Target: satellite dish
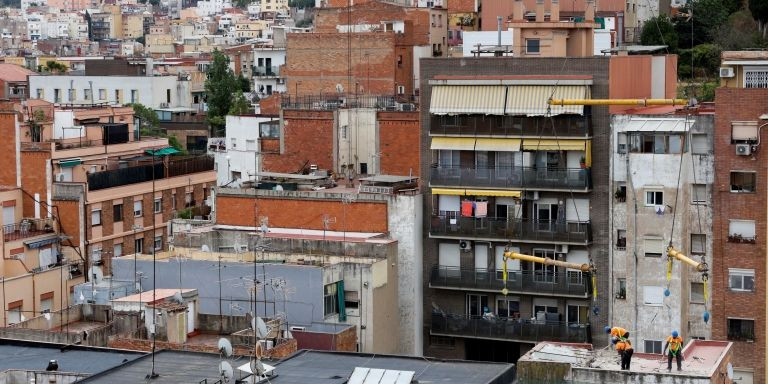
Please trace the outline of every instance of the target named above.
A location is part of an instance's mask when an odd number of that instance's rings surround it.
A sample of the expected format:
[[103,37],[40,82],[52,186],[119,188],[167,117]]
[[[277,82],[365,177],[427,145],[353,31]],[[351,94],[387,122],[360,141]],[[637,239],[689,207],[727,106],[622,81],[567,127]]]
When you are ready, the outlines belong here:
[[210,248],[207,246],[209,245],[203,244],[201,248],[201,251],[204,252],[208,253],[210,252]]
[[222,354],[226,357],[228,357],[232,356],[233,350],[232,344],[231,343],[228,339],[224,338],[220,338],[218,341],[218,348],[221,354]]
[[[260,359],[263,355],[263,350],[262,343],[258,343],[257,341],[254,353],[256,357],[256,358]],[[252,372],[254,372],[253,370],[252,368]]]
[[265,338],[269,332],[267,327],[265,323],[261,317],[256,317],[256,328],[255,326],[257,337],[260,338]]
[[733,380],[734,375],[733,366],[730,362],[727,365],[727,376],[729,380]]
[[339,83],[337,84],[336,85],[336,91],[339,93],[343,93],[344,91],[344,90],[343,86]]
[[221,377],[224,378],[224,381],[227,382],[233,378],[234,374],[233,368],[232,367],[230,363],[225,361],[222,361],[219,365],[219,372]]
[[88,274],[89,272],[89,277],[92,279],[95,284],[100,284],[103,279],[103,273],[100,267],[95,266],[91,266],[89,269]]
[[266,370],[260,359],[255,359],[257,360],[252,360],[250,363],[250,368],[252,373],[260,377],[264,375],[266,372]]
[[183,303],[183,300],[182,295],[180,291],[176,291],[178,292],[174,293],[173,298],[176,302],[181,303]]

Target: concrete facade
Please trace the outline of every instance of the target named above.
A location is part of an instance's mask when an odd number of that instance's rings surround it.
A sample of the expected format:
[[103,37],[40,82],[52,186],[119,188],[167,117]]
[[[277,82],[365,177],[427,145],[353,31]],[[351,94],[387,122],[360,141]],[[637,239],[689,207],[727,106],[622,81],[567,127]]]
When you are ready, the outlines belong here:
[[[221,146],[219,137],[213,141],[218,140],[215,145],[211,142],[208,153],[214,155],[217,172],[217,186],[240,186],[243,181],[254,180],[255,172],[260,172],[262,167],[261,162],[261,142],[260,131],[262,127],[267,134],[279,131],[279,122],[276,117],[264,116],[235,116],[227,115],[226,120],[226,138]],[[221,151],[221,147],[226,148]]]
[[[711,300],[705,301],[703,275],[688,265],[675,260],[668,281],[666,249],[670,246],[697,261],[712,267],[712,235],[713,201],[710,197],[714,180],[714,158],[713,153],[714,115],[643,115],[614,115],[611,132],[611,164],[609,189],[614,194],[610,201],[611,307],[611,325],[629,329],[637,352],[660,353],[665,339],[672,330],[678,330],[685,341],[694,338],[712,339],[711,323],[704,321],[703,314],[711,308]],[[662,145],[654,147],[643,146],[644,140],[655,140]],[[663,294],[668,288],[669,296]]]

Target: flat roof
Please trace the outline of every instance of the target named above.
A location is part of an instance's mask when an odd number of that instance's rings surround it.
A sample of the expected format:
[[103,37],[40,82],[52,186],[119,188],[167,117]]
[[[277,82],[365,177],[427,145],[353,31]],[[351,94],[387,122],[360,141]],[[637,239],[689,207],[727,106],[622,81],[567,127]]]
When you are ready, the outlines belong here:
[[358,179],[361,181],[373,182],[390,183],[394,183],[418,180],[418,177],[412,176],[383,175],[376,175],[368,177]]
[[159,108],[155,109],[155,111],[174,112],[195,112],[196,110],[191,108],[181,107],[172,107],[170,108]]
[[340,352],[302,350],[277,363],[275,369],[276,376],[269,379],[272,384],[303,384],[307,383],[328,384],[345,384],[356,367],[374,368],[416,372],[414,379],[421,383],[499,384],[512,382],[514,374],[514,365],[510,364],[456,360],[442,360],[418,357]]
[[[156,290],[151,290],[128,296],[112,300],[112,302],[137,302],[146,303],[156,300],[162,300],[171,297],[179,291],[183,294],[195,291],[198,291],[195,289],[158,289]],[[153,291],[154,293],[154,300],[153,299]]]
[[605,53],[609,52],[614,53],[622,52],[637,53],[650,53],[662,50],[667,48],[669,46],[663,45],[632,45],[626,46],[616,47],[608,49],[602,50],[601,52]]
[[64,372],[91,374],[99,372],[139,358],[146,353],[123,350],[48,343],[6,339],[0,339],[0,371],[11,370],[45,370],[50,360],[57,360],[59,367],[59,371]]
[[260,177],[277,178],[291,179],[314,180],[320,180],[329,178],[329,176],[306,175],[300,174],[283,173],[271,172],[257,172],[256,175]]

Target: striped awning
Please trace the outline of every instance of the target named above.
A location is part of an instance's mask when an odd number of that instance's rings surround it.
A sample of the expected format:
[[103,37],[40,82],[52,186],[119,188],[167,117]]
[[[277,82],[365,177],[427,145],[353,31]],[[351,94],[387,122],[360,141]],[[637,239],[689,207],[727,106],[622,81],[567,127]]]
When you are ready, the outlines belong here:
[[430,149],[435,150],[470,150],[470,151],[475,149],[475,139],[468,137],[464,138],[450,137],[432,137],[431,142]]
[[458,150],[481,151],[512,151],[510,152],[520,151],[521,145],[521,139],[481,138],[436,137],[432,137],[431,142],[430,149],[435,150]]
[[431,189],[432,194],[437,195],[447,195],[470,196],[492,196],[515,197],[520,197],[522,192],[513,190],[471,189],[436,188]]
[[527,139],[522,142],[522,146],[524,150],[528,150],[535,151],[539,150],[544,151],[556,151],[560,150],[565,151],[586,151],[589,141],[581,139]]
[[515,152],[520,151],[521,145],[521,139],[511,139],[489,138],[478,138],[476,145],[476,150],[481,151],[495,151],[500,152],[507,151],[511,151]]
[[439,115],[448,114],[471,114],[504,115],[504,103],[507,86],[461,85],[441,85],[432,87],[430,107],[430,113]]
[[[582,85],[562,85],[540,86],[524,85],[522,86],[510,86],[507,97],[506,108],[506,114],[511,115],[536,116],[547,116],[549,106],[547,102],[550,98],[557,99],[590,99],[590,87]],[[567,106],[551,106],[550,115],[571,114],[583,115],[584,105],[569,105]]]

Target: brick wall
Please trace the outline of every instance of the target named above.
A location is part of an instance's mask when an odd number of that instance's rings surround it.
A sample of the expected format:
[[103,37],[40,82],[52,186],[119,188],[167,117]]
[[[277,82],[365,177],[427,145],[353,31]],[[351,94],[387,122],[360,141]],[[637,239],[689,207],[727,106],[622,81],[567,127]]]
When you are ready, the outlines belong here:
[[419,138],[420,129],[418,112],[380,112],[376,115],[379,122],[379,138],[381,155],[380,160],[380,170],[382,174],[395,175],[408,175],[410,171],[415,176],[420,175],[419,159],[420,161]]
[[476,0],[446,0],[445,5],[449,13],[453,13],[476,12]]
[[48,200],[47,189],[48,180],[46,177],[46,167],[50,160],[50,152],[36,151],[21,151],[21,166],[24,171],[22,173],[22,187],[30,195],[24,194],[23,199],[24,215],[31,217],[35,215],[35,204],[32,196],[39,193],[39,200],[44,203],[40,206],[40,213],[43,217],[47,212],[44,204]]
[[406,28],[405,35],[409,35],[414,45],[428,45],[430,29],[430,10],[426,8],[403,7],[398,5],[375,1],[376,2],[357,2],[348,13],[345,2],[342,8],[322,8],[316,10],[315,23],[315,31],[320,33],[337,32],[336,25],[359,24],[379,24],[383,21],[399,20],[411,24],[412,28]]
[[16,164],[15,153],[16,155],[15,138],[16,113],[10,113],[2,112],[0,115],[0,135],[3,139],[0,142],[0,153],[3,166],[0,169],[0,185],[16,186],[17,182]]
[[316,230],[324,230],[323,219],[325,214],[336,218],[336,223],[329,223],[329,231],[342,231],[346,228],[351,231],[368,232],[387,232],[388,225],[387,218],[387,205],[383,202],[357,202],[345,205],[339,200],[284,199],[274,198],[260,198],[227,196],[217,195],[216,201],[217,211],[217,224],[226,225],[255,226],[255,218],[267,217],[270,227],[311,229]]
[[[734,359],[736,367],[755,368],[754,383],[765,382],[766,335],[764,331],[766,326],[766,268],[765,264],[766,246],[766,192],[768,188],[765,156],[761,147],[754,156],[735,156],[735,147],[731,142],[731,121],[759,121],[759,115],[766,113],[766,101],[768,97],[768,89],[749,89],[717,88],[716,93],[716,107],[714,149],[716,158],[713,203],[719,213],[713,219],[712,314],[712,338],[726,340],[728,335],[727,318],[755,319],[755,343],[734,341]],[[729,219],[755,220],[757,239],[757,244],[728,243]],[[729,290],[728,268],[755,269],[755,292],[734,292]],[[735,194],[730,192],[730,170],[756,171],[756,193],[745,193]],[[763,130],[761,136],[765,136],[768,141],[768,135]]]
[[259,101],[260,110],[260,114],[265,115],[279,115],[280,109],[280,99],[281,101],[280,95],[274,94],[265,98],[264,98]]
[[[80,237],[80,201],[70,201],[56,200],[51,203],[57,206],[57,213],[61,226],[60,231],[68,236],[70,235],[72,244],[79,245],[81,240]],[[69,244],[66,241],[65,244]]]
[[283,138],[285,150],[283,154],[263,154],[263,170],[273,172],[297,172],[306,164],[317,164],[320,169],[333,169],[333,136],[334,116],[332,111],[301,111],[285,110],[283,114],[284,121]]

